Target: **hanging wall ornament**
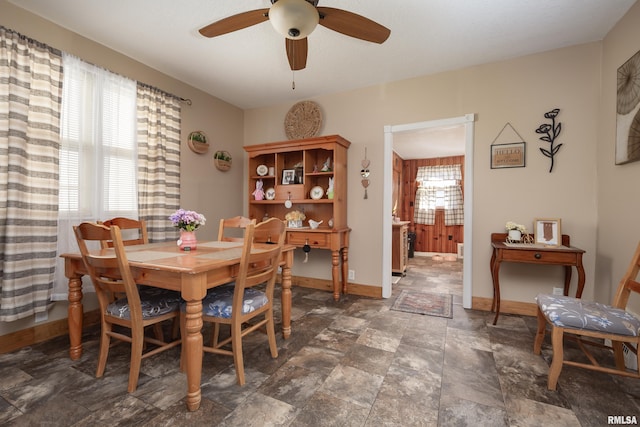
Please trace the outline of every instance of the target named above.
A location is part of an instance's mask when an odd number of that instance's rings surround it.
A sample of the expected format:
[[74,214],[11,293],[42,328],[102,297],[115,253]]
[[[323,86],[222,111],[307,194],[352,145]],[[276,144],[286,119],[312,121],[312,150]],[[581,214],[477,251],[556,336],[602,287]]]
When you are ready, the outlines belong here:
[[370,181],[368,178],[370,174],[369,165],[370,167],[370,162],[367,158],[367,150],[365,146],[365,157],[361,162],[361,164],[362,168],[360,173],[362,178],[361,182],[365,190],[364,193],[364,199],[368,199],[367,189],[370,183]]
[[557,108],[544,114],[544,117],[551,120],[551,124],[545,123],[541,124],[535,132],[544,135],[538,138],[541,140],[550,143],[549,149],[539,148],[543,155],[549,158],[551,162],[549,171],[551,174],[554,164],[554,157],[557,153],[563,144],[554,145],[557,138],[561,132],[562,126],[560,122],[556,123],[556,118],[561,110]]

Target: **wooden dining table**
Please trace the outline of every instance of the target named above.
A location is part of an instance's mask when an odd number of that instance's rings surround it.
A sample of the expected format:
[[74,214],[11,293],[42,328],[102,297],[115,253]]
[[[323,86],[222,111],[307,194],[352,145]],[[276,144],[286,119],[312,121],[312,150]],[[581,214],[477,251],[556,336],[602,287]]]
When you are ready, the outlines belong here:
[[[181,292],[181,296],[186,302],[186,335],[181,338],[186,351],[186,360],[187,390],[186,403],[188,410],[194,411],[199,408],[201,400],[201,379],[203,348],[202,325],[202,301],[208,289],[233,281],[237,275],[243,242],[234,242],[209,241],[211,242],[198,242],[196,250],[183,251],[173,242],[156,243],[130,246],[125,247],[133,277],[137,283]],[[88,275],[79,252],[61,254],[65,261],[65,276],[69,279],[68,288],[68,322],[70,342],[70,358],[77,361],[82,355],[83,296],[82,285],[82,276]],[[285,339],[291,335],[291,267],[293,263],[293,245],[284,245],[282,254],[281,267],[282,332]],[[113,253],[113,249],[95,249],[106,257]]]

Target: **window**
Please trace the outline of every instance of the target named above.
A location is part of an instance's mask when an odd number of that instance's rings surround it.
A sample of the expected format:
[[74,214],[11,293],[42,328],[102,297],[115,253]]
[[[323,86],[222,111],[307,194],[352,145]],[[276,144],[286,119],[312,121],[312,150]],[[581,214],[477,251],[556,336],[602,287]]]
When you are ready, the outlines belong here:
[[458,180],[426,180],[420,182],[420,187],[425,188],[431,188],[435,190],[435,198],[423,198],[419,199],[420,209],[448,209],[448,198],[445,198],[445,189],[459,185]]
[[60,178],[59,211],[69,217],[77,219],[100,219],[117,216],[137,216],[136,177],[136,82],[117,75],[65,54],[61,122]]

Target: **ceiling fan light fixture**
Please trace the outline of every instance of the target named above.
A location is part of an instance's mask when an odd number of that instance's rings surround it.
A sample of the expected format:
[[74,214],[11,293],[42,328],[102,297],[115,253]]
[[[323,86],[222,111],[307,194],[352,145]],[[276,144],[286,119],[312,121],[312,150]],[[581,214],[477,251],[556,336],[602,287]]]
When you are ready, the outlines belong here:
[[291,39],[296,40],[305,38],[312,33],[319,21],[319,15],[317,9],[311,4],[305,0],[277,0],[269,10],[269,20],[276,31],[285,37]]

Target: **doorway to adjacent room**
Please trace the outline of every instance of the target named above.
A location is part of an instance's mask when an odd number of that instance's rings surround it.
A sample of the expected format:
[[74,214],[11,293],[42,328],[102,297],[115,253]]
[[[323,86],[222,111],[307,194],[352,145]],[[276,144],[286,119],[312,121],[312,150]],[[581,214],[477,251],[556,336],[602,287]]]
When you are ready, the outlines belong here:
[[[393,209],[393,190],[392,186],[393,176],[393,166],[392,162],[394,149],[394,141],[406,140],[409,135],[430,132],[440,129],[462,127],[462,133],[464,140],[464,152],[465,158],[464,173],[465,177],[464,206],[464,245],[466,249],[464,256],[463,275],[463,293],[462,300],[464,308],[471,308],[471,300],[472,292],[471,288],[472,244],[472,211],[473,189],[473,132],[475,116],[471,114],[458,117],[406,124],[385,126],[384,153],[385,162],[384,167],[384,184],[383,207],[384,211],[391,213]],[[391,272],[392,218],[390,214],[383,216],[383,297],[387,298],[391,296],[392,286]]]

